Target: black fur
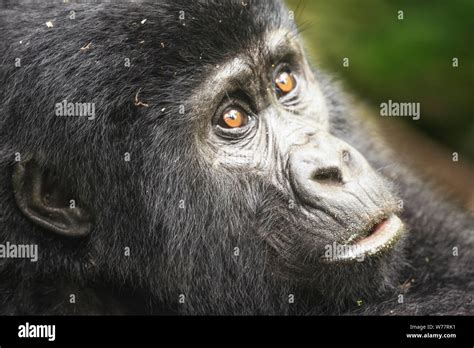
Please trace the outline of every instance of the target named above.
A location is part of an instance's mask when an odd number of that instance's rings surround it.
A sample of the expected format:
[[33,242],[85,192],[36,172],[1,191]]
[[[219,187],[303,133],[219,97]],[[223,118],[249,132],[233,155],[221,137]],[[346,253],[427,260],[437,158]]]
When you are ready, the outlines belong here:
[[[291,229],[297,234],[299,220],[285,208],[284,200],[270,184],[259,178],[229,177],[214,173],[203,163],[192,134],[198,126],[190,97],[213,68],[239,52],[261,47],[263,34],[281,27],[294,31],[286,17],[286,11],[279,3],[271,1],[250,2],[244,7],[241,1],[162,1],[155,2],[98,4],[3,5],[0,17],[1,72],[0,111],[0,243],[39,244],[40,261],[34,264],[28,260],[0,260],[0,314],[89,314],[112,313],[258,314],[472,314],[474,236],[472,219],[399,163],[394,164],[392,153],[370,135],[370,130],[344,106],[344,98],[324,75],[317,73],[330,105],[331,126],[334,133],[356,147],[375,168],[384,168],[381,173],[392,181],[405,203],[402,218],[409,229],[408,237],[399,245],[387,263],[364,266],[354,265],[349,271],[358,274],[357,280],[336,276],[347,269],[334,270],[318,269],[313,276],[322,282],[309,287],[287,273],[269,271],[277,258],[290,259],[302,251],[294,249],[294,255],[274,255],[262,236],[275,230]],[[10,180],[16,152],[23,154],[40,154],[45,167],[52,169],[65,187],[95,214],[95,227],[89,237],[79,240],[71,240],[51,234],[27,220],[16,207]],[[62,118],[54,116],[54,103],[62,100],[95,102],[97,116],[93,123],[81,118]],[[138,90],[139,96],[149,107],[133,105]],[[241,255],[237,258],[232,255],[235,246],[239,246]],[[77,296],[76,304],[69,304],[69,293]],[[295,304],[288,304],[288,294],[295,294]],[[124,152],[132,154],[130,163],[123,160]],[[178,303],[179,294],[186,294],[185,304]],[[452,256],[452,247],[459,247],[459,257]],[[406,295],[403,304],[396,302],[400,293]],[[185,14],[185,21],[177,21],[181,9]],[[21,68],[14,67],[15,58],[21,58]],[[123,256],[127,245],[131,250],[131,257]],[[124,67],[124,58],[130,58],[131,67]],[[68,19],[71,10],[75,10],[76,20]],[[183,104],[186,112],[183,116],[177,110]],[[53,20],[53,29],[44,24],[49,20]]]

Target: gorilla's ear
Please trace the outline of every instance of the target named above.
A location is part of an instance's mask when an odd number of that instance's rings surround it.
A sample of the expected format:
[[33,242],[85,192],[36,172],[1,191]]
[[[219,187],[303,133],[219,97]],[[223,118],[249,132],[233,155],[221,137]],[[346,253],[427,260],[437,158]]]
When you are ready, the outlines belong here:
[[15,198],[19,208],[26,217],[38,225],[48,230],[61,235],[71,237],[79,237],[86,236],[91,231],[92,225],[92,220],[90,215],[84,208],[76,207],[68,196],[48,170],[42,169],[34,159],[28,160],[16,163],[12,179]]

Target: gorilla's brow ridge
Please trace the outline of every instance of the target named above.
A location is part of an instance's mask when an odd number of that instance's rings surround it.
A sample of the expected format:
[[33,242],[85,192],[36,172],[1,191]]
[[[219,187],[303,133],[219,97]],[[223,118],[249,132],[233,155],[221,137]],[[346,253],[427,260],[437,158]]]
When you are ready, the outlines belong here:
[[236,80],[241,83],[244,81],[251,81],[255,79],[256,73],[255,68],[259,68],[279,60],[283,56],[291,52],[295,53],[299,51],[297,42],[294,39],[294,35],[286,30],[280,29],[269,33],[254,50],[248,52],[240,53],[231,59],[226,61],[221,65],[216,66],[213,77],[210,80],[213,85],[217,80],[228,92],[231,86],[235,86]]

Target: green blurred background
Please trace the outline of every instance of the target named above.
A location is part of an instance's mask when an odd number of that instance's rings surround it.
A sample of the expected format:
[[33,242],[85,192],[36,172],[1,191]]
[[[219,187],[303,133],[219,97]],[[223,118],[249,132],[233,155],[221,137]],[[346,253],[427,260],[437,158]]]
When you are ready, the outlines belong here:
[[[344,88],[358,99],[366,102],[373,107],[374,114],[378,115],[380,103],[390,100],[401,102],[419,102],[421,106],[421,119],[415,122],[409,117],[390,118],[390,122],[400,122],[408,128],[416,129],[447,149],[458,152],[465,159],[474,160],[474,118],[472,105],[474,68],[473,31],[474,0],[436,0],[430,1],[396,0],[286,0],[289,9],[294,11],[295,19],[301,29],[305,44],[313,62],[343,82]],[[350,59],[349,67],[342,66],[344,56]],[[457,68],[453,67],[453,60],[456,56],[459,62]],[[398,20],[399,10],[403,11],[403,20]]]

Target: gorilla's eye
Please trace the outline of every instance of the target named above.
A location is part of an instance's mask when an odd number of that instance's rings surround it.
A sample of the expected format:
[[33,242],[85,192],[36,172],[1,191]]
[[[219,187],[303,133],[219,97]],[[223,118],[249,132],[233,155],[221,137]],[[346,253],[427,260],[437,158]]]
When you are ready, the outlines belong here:
[[280,70],[277,74],[275,78],[275,84],[278,96],[280,97],[287,94],[293,90],[296,86],[296,81],[291,71],[289,70]]
[[235,106],[232,106],[226,109],[225,109],[221,116],[219,120],[219,126],[226,128],[239,128],[245,126],[248,122],[248,116],[246,112],[240,108]]

